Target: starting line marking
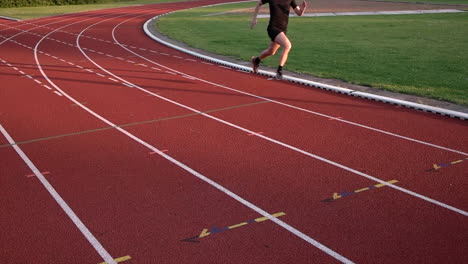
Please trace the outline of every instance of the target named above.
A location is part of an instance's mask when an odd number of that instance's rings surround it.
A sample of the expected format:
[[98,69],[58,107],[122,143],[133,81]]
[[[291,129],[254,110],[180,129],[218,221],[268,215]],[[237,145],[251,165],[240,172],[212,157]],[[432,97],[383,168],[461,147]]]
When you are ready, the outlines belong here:
[[[270,219],[267,217],[261,217],[249,221],[234,225],[220,229],[219,230],[216,226],[212,227],[210,231],[208,233],[208,229],[203,229],[199,235],[188,238],[179,241],[187,242],[198,243],[201,241],[195,240],[197,238],[201,238],[228,230],[229,230],[249,224],[257,222],[257,223],[265,221]],[[275,218],[286,215],[284,212],[280,212],[278,213],[270,215]]]
[[[332,198],[328,198],[320,202],[331,202],[340,198],[361,192],[369,190],[374,188],[378,188],[386,186],[388,184],[384,184],[383,183],[374,185],[364,188],[360,189],[350,192],[348,192],[334,193]],[[392,181],[388,181],[386,182],[392,184],[398,182],[397,180],[390,180]]]
[[[34,177],[37,175],[33,174],[30,174],[25,176],[28,178]],[[42,175],[46,175],[51,173],[48,171],[44,172],[41,172]]]
[[[149,152],[150,155],[157,154],[157,152]],[[170,150],[164,149],[166,150],[161,150],[161,152],[164,152],[162,153],[167,152]]]
[[[131,258],[131,256],[127,255],[128,256],[124,256],[119,258],[117,258],[113,260],[117,263],[122,262],[128,260],[132,259]],[[100,264],[107,264],[107,262],[100,262],[102,263],[97,263]]]

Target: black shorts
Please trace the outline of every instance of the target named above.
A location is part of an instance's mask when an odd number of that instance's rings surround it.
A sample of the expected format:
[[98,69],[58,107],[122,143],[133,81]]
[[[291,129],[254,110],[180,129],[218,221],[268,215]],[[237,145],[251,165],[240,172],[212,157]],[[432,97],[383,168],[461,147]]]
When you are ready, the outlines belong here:
[[272,41],[274,42],[276,37],[282,32],[284,32],[286,35],[286,31],[280,30],[276,28],[272,27],[268,27],[267,30],[269,36]]

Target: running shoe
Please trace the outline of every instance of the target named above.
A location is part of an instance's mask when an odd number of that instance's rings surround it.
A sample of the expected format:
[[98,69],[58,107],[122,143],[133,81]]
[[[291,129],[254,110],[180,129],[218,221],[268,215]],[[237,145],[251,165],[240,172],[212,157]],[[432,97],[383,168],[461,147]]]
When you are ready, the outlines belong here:
[[283,80],[283,75],[281,71],[277,71],[276,75],[276,79],[279,80]]
[[256,63],[255,61],[255,57],[252,56],[251,59],[252,68],[254,73],[258,73],[259,64],[261,63]]

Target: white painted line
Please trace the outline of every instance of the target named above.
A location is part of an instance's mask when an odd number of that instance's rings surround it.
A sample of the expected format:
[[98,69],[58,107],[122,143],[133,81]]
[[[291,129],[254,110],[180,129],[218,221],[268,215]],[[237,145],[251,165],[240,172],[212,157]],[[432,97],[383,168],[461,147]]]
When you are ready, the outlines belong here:
[[34,79],[35,82],[39,84],[42,84],[42,82],[36,79]]
[[129,63],[133,63],[133,64],[137,62],[135,62],[130,60],[128,60]]
[[231,70],[232,68],[220,65],[217,65],[222,68]]
[[182,77],[188,79],[192,80],[196,80],[196,79],[190,76],[182,75]]
[[17,67],[13,67],[14,70],[18,71],[19,69]]
[[133,88],[134,86],[133,85],[129,83],[123,82],[122,84],[128,87]]
[[178,56],[173,55],[175,56],[173,56],[174,58],[183,59],[182,57]]
[[27,74],[26,73],[20,70],[19,73],[23,75]]
[[196,62],[196,60],[192,59],[185,59],[188,61]]
[[202,61],[203,64],[211,65],[215,65],[214,64]]
[[169,56],[169,54],[165,53],[160,53],[160,54],[165,56]]
[[30,79],[33,79],[33,77],[29,75],[25,74],[27,75],[24,76]]
[[84,67],[79,65],[77,65],[75,66],[81,69],[84,69]]
[[105,77],[106,76],[100,73],[97,73],[95,74],[101,77]]
[[161,71],[161,69],[155,67],[152,67],[150,68],[158,71]]
[[59,96],[62,96],[62,94],[57,91],[55,91],[53,92]]
[[120,82],[118,80],[114,79],[115,78],[108,77],[108,79],[115,82]]
[[[417,109],[430,111],[431,112],[467,120],[468,118],[468,114],[460,112],[434,107],[424,105],[380,96],[376,96],[371,94],[358,92],[362,98],[377,99],[384,102],[395,103]],[[215,63],[239,69],[243,69],[249,72],[252,71],[250,67],[224,61],[207,56],[185,49],[162,40],[151,34],[151,33],[148,29],[149,23],[160,16],[157,16],[152,19],[149,19],[144,25],[144,30],[147,35],[156,41],[170,47],[194,56],[211,61]],[[316,87],[349,95],[357,94],[357,92],[350,89],[325,84],[287,76],[283,76],[285,80],[287,80],[305,85]],[[259,73],[270,77],[275,77],[275,73],[260,70]],[[300,108],[272,100],[269,101],[299,110]],[[213,84],[226,89],[234,90],[234,89],[220,85]],[[314,112],[315,114],[330,117],[323,114]],[[306,110],[306,112],[314,113],[312,111]],[[258,97],[255,94],[250,96]],[[364,127],[364,126],[354,123],[359,126]],[[199,80],[206,82],[200,78]],[[377,131],[377,129],[373,129],[371,130]],[[460,153],[459,151],[455,151],[456,153]],[[243,93],[243,92],[235,90],[238,92]],[[347,122],[350,124],[353,122]],[[464,155],[468,155],[468,154],[464,153]]]
[[52,90],[52,88],[47,85],[43,85],[44,87],[50,90]]
[[[386,185],[385,181],[372,176],[353,169],[311,153],[305,151],[274,139],[259,134],[259,137],[282,146],[332,165],[358,175],[375,181]],[[463,215],[468,216],[468,212],[462,210],[438,201],[414,192],[395,185],[388,185],[391,187],[400,191],[434,204],[435,204]],[[192,111],[197,112],[207,117],[249,133],[253,133],[253,131],[243,128],[205,113],[199,111],[166,98],[159,95],[153,95],[159,98],[177,105]],[[128,50],[139,57],[163,68],[170,69],[170,68],[162,65],[133,52]],[[213,84],[219,87],[224,87],[230,90],[237,91],[237,90],[223,86],[204,80],[204,82]],[[270,99],[254,95],[253,96],[267,101],[279,103]],[[136,88],[148,93],[152,93],[142,88],[135,86]],[[461,153],[468,157],[468,154],[460,151],[452,150],[454,152]],[[152,20],[148,20],[144,26],[145,32],[148,24]],[[322,114],[318,114],[328,118],[332,118],[334,117]],[[283,105],[298,109],[299,108],[281,103]],[[411,139],[411,141],[421,143],[421,141]],[[448,150],[448,148],[437,146],[439,148]],[[435,145],[429,143],[425,143],[426,145],[435,146]],[[118,42],[113,35],[115,42],[118,43]],[[183,75],[184,73],[173,71]],[[339,119],[336,121],[345,121],[340,119]],[[92,63],[99,67],[95,62]],[[398,136],[402,138],[404,137]]]
[[104,260],[108,263],[116,264],[114,260],[111,255],[107,252],[101,244],[94,236],[59,194],[43,175],[40,171],[27,156],[15,142],[0,123],[0,131],[22,159],[35,175],[49,193],[70,219],[80,231],[98,252]]
[[89,69],[85,69],[85,71],[87,71],[91,73],[94,73],[94,71]]
[[[346,166],[341,164],[306,151],[266,136],[259,134],[257,136],[268,141],[292,150],[305,155],[337,167],[352,173],[379,183],[387,185],[390,187],[433,204],[437,205],[468,217],[468,212],[433,199],[420,194],[398,186],[396,185],[390,184],[386,181],[372,176]],[[163,100],[172,103],[181,107],[209,118],[247,133],[248,134],[254,134],[255,132],[218,118],[185,105],[146,90],[133,83],[133,87],[146,93],[150,94]],[[88,57],[87,58],[89,61],[102,70],[122,81],[129,82],[124,79],[119,77],[105,69]]]

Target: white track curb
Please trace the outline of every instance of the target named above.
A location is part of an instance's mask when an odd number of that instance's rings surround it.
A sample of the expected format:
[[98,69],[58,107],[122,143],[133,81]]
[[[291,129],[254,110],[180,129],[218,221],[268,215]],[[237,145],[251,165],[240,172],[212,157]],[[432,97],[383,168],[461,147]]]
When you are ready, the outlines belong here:
[[20,19],[10,17],[4,16],[0,16],[0,18],[8,20],[16,21],[20,21]]
[[[406,101],[383,96],[376,95],[326,84],[288,76],[283,76],[283,79],[289,81],[309,86],[332,91],[340,93],[363,98],[402,106],[426,112],[430,112],[442,115],[461,119],[462,120],[468,120],[468,113],[459,112],[441,108]],[[201,54],[178,46],[165,41],[155,36],[150,32],[149,27],[157,20],[161,17],[178,11],[175,11],[156,16],[145,22],[143,29],[148,36],[154,40],[162,44],[204,60],[243,71],[252,72],[251,66],[249,67],[225,61]],[[272,72],[261,70],[257,72],[262,75],[268,76],[274,78],[276,74]]]

